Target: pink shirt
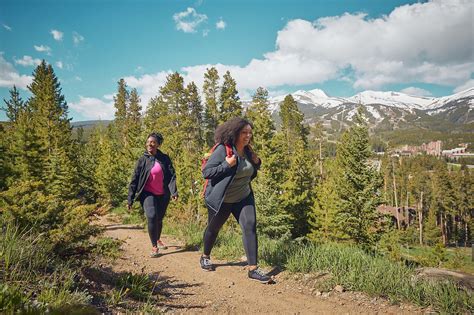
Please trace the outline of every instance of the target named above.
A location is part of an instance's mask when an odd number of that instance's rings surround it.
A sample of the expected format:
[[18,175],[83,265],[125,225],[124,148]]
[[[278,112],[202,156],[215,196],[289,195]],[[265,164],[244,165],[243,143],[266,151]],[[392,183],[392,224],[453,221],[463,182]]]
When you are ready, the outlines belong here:
[[155,163],[153,167],[150,172],[150,175],[145,185],[144,190],[149,192],[155,195],[164,195],[163,180],[164,178],[163,171],[160,164],[156,160]]

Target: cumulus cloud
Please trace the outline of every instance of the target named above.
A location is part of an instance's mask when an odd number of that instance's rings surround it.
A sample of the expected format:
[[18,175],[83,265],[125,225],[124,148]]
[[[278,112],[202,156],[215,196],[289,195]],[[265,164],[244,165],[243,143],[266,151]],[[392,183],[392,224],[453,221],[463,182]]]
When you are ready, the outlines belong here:
[[429,96],[433,95],[428,91],[424,89],[415,87],[410,87],[400,90],[400,92],[406,94],[414,96]]
[[197,13],[194,8],[188,7],[186,11],[180,12],[173,15],[173,20],[175,21],[177,30],[180,30],[186,33],[195,33],[198,26],[202,23],[207,20],[207,15]]
[[63,38],[63,32],[62,32],[58,30],[52,29],[50,33],[52,34],[54,39],[57,41],[61,41]]
[[456,93],[464,91],[471,88],[474,88],[474,79],[471,79],[469,80],[463,84],[455,88],[454,91]]
[[70,109],[76,112],[81,114],[85,119],[97,119],[108,120],[114,118],[115,109],[113,103],[114,102],[106,102],[100,99],[87,97],[79,96],[79,102],[69,102],[68,105]]
[[82,80],[82,78],[78,76],[76,76],[73,78],[77,81],[81,82]]
[[[229,70],[237,83],[240,94],[253,94],[256,88],[264,86],[271,90],[286,86],[308,85],[332,80],[347,81],[356,89],[377,89],[389,84],[412,82],[419,82],[452,86],[459,86],[470,79],[474,69],[473,53],[472,0],[456,0],[448,1],[434,0],[434,1],[401,6],[396,8],[388,15],[373,19],[362,13],[325,17],[312,21],[297,19],[289,21],[277,34],[275,50],[264,54],[262,58],[254,58],[245,66],[236,65],[210,64],[184,67],[179,70],[186,82],[194,81],[198,86],[202,86],[204,74],[207,68],[216,67],[220,75]],[[157,95],[157,82],[140,79],[141,86],[147,89],[147,95]],[[166,78],[166,71],[148,76]]]
[[159,88],[165,85],[167,76],[173,72],[169,70],[170,71],[163,71],[153,75],[146,74],[139,77],[131,76],[123,77],[127,85],[132,88],[136,88],[141,90],[141,96],[140,94],[142,108],[146,108],[150,99],[155,96],[159,94]]
[[62,61],[58,61],[54,64],[60,69],[64,69],[62,68],[64,67]]
[[0,53],[0,87],[12,88],[14,84],[17,87],[24,90],[27,90],[27,86],[32,82],[33,78],[32,76],[20,75],[17,70],[13,66],[13,65],[5,60],[2,53]]
[[436,1],[406,5],[396,8],[387,16],[375,19],[369,19],[366,14],[361,13],[321,18],[312,23],[304,20],[292,20],[278,34],[276,55],[296,55],[303,60],[324,60],[332,66],[334,72],[350,68],[355,74],[354,88],[375,88],[391,83],[413,81],[442,84],[456,84],[464,81],[474,69],[472,39],[473,41],[472,18],[472,3],[466,0],[456,1]]
[[51,48],[47,46],[43,45],[37,46],[39,45],[34,45],[35,50],[39,52],[44,52],[48,55],[52,54],[51,53]]
[[226,22],[222,20],[222,17],[216,24],[216,29],[224,30],[226,27]]
[[5,24],[2,24],[2,25],[6,30],[11,31],[12,31],[12,28],[9,26]]
[[73,32],[73,41],[75,46],[78,46],[81,42],[85,40],[85,38],[83,36],[76,32]]
[[37,59],[35,59],[30,56],[25,55],[20,59],[13,58],[16,65],[17,64],[24,66],[36,66],[40,64],[41,62],[41,60],[36,58]]

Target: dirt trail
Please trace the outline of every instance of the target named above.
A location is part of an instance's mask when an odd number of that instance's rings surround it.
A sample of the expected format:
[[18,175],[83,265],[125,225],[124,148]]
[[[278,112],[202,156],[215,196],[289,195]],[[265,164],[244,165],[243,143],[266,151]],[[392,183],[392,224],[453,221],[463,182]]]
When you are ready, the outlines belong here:
[[382,299],[370,298],[360,293],[348,292],[339,292],[321,293],[305,285],[283,272],[275,276],[275,283],[264,285],[247,279],[244,263],[238,262],[212,261],[216,266],[215,272],[206,272],[201,270],[199,264],[199,252],[193,251],[185,251],[176,240],[166,236],[162,238],[170,248],[162,251],[162,255],[157,258],[149,258],[150,247],[148,236],[142,228],[138,227],[116,224],[108,222],[102,222],[106,227],[106,236],[124,240],[122,256],[112,264],[113,271],[120,272],[124,271],[141,272],[158,275],[159,289],[166,297],[160,307],[162,312],[189,313],[274,314],[410,314],[423,312],[419,308],[403,305],[393,305]]

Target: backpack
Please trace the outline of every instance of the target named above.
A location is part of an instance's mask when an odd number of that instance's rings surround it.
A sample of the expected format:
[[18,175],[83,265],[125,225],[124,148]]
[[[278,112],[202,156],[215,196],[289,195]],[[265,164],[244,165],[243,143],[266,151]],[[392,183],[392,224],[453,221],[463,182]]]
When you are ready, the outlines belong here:
[[[203,171],[207,163],[209,158],[215,150],[220,143],[216,143],[210,150],[209,152],[205,154],[203,160],[202,158],[201,166],[201,170]],[[231,157],[233,155],[233,151],[231,146],[230,145],[226,143],[227,144],[224,144],[226,151],[226,155],[227,157]],[[201,195],[203,197],[205,196],[205,192],[208,184],[209,179],[205,179],[205,181]]]

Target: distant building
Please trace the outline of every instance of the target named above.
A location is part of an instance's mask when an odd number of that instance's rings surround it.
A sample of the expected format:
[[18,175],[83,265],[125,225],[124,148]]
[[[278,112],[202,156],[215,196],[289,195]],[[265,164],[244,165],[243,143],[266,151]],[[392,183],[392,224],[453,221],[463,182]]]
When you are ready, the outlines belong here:
[[421,146],[417,146],[405,145],[399,148],[394,150],[394,154],[395,153],[401,156],[411,156],[425,153],[426,154],[436,156],[441,156],[442,150],[442,141],[438,140],[439,141],[434,141],[430,142],[427,144],[423,143]]
[[416,209],[413,207],[401,207],[397,208],[392,206],[384,205],[379,205],[377,208],[377,212],[381,214],[390,216],[393,224],[396,225],[397,221],[397,211],[401,227],[407,227],[413,224],[415,220],[416,216]]

